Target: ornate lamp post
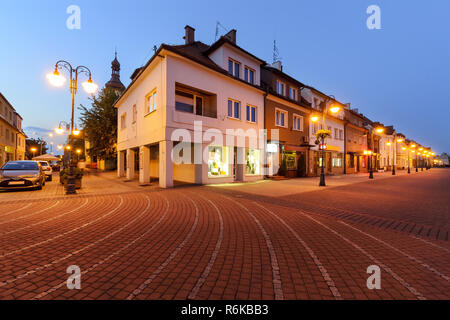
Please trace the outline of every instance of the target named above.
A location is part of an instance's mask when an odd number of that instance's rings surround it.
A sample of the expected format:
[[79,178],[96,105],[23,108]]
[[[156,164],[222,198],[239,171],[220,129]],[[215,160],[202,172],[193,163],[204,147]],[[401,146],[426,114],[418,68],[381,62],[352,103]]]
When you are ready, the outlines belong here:
[[[68,61],[61,60],[56,63],[54,72],[47,75],[48,82],[57,87],[63,86],[66,80],[58,71],[64,68],[69,72],[70,80],[70,88],[72,96],[71,123],[70,129],[72,134],[68,133],[69,141],[68,147],[72,145],[72,135],[79,131],[74,128],[74,114],[75,94],[77,93],[78,83],[78,75],[83,73],[89,77],[88,81],[83,82],[82,85],[85,91],[90,94],[94,94],[98,90],[98,85],[93,82],[91,78],[91,72],[86,66],[78,66],[74,69]],[[69,173],[66,194],[75,194],[75,178],[73,174],[73,165],[72,148],[70,148],[69,155]]]
[[[316,134],[317,139],[321,142],[319,146],[321,150],[321,169],[319,186],[326,186],[325,179],[324,167],[325,163],[324,157],[325,149],[325,138],[331,134],[328,130],[325,130],[325,117],[328,111],[328,109],[331,113],[335,114],[339,112],[340,111],[340,107],[336,105],[332,105],[329,109],[327,103],[331,99],[327,99],[327,101],[325,104],[325,108],[323,108],[322,117],[322,130],[317,131]],[[318,122],[319,118],[318,116],[314,115],[311,117],[311,121],[314,123]]]

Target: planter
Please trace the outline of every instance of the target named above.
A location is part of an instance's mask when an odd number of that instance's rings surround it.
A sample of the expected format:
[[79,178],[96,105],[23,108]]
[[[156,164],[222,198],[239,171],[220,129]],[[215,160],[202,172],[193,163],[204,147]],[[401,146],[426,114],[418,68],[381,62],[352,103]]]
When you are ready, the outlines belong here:
[[[82,179],[80,178],[76,178],[75,181],[75,189],[81,189],[82,181]],[[62,178],[59,180],[63,180],[62,184],[64,184],[64,187],[67,188],[68,179]]]

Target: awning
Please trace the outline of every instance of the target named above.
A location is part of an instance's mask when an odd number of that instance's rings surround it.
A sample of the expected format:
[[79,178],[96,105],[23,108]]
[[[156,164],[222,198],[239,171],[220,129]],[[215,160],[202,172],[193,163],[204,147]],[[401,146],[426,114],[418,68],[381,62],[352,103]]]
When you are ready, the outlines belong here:
[[42,155],[32,158],[32,160],[40,161],[38,160],[46,161],[59,160],[61,159],[50,154],[43,154],[45,155]]
[[335,151],[340,152],[340,150],[339,146],[328,145],[327,143],[327,146],[326,151]]

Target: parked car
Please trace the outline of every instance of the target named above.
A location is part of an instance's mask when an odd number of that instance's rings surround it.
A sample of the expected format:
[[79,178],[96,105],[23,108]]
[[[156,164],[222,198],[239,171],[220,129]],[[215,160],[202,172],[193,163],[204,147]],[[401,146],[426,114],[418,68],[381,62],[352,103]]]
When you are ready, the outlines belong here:
[[46,178],[43,170],[42,169],[41,165],[38,161],[21,160],[17,161],[10,161],[3,165],[0,169],[0,189],[27,188],[35,188],[41,190],[45,183]]
[[47,180],[50,181],[52,181],[52,175],[53,171],[51,166],[50,165],[47,161],[39,161],[43,170]]

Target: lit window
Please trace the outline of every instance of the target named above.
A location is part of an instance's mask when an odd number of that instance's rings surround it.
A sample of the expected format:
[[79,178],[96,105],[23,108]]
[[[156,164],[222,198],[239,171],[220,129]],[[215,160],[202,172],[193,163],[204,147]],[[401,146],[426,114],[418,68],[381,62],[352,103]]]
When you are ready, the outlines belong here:
[[256,149],[247,149],[246,152],[246,174],[249,175],[259,175],[260,173],[260,150]]
[[244,72],[244,80],[247,82],[251,84],[254,84],[254,70],[250,69],[249,67],[245,67]]
[[279,95],[283,95],[284,97],[285,93],[285,84],[277,80],[276,83],[276,91]]
[[275,122],[276,126],[287,127],[287,119],[288,115],[286,111],[281,111],[283,110],[276,109],[275,114]]
[[229,74],[234,76],[235,77],[239,78],[240,65],[241,64],[231,59],[229,59],[228,62],[228,70]]
[[332,162],[332,166],[335,167],[342,167],[342,155],[340,154],[333,154]]
[[157,94],[155,90],[154,92],[153,92],[146,96],[145,110],[145,114],[151,113],[157,109]]
[[240,102],[238,101],[233,100],[229,99],[228,102],[228,117],[236,119],[240,119]]
[[209,146],[208,151],[209,151],[208,166],[208,177],[219,177],[228,176],[229,174],[228,152],[228,148],[224,146]]
[[249,105],[247,105],[246,110],[246,120],[250,122],[256,123],[256,107]]
[[293,130],[302,131],[303,131],[303,117],[299,115],[295,114],[294,113],[293,120]]

